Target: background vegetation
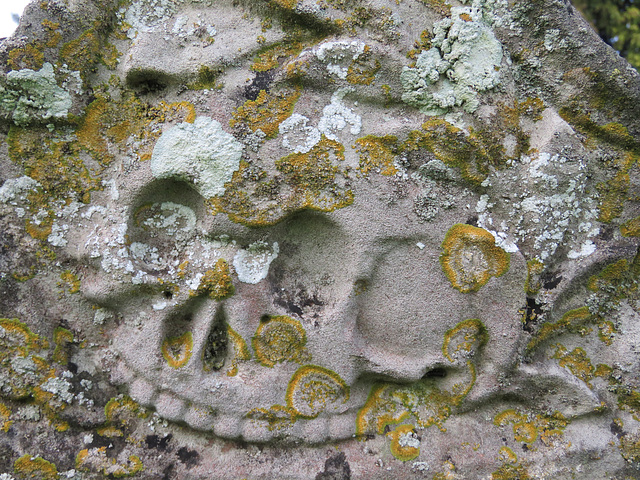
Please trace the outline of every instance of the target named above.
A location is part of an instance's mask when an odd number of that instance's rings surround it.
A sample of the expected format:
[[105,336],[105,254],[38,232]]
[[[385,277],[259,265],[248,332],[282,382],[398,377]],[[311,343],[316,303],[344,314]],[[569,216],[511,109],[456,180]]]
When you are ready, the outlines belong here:
[[640,69],[640,0],[573,0],[575,7],[579,9],[605,42],[611,45],[637,69]]

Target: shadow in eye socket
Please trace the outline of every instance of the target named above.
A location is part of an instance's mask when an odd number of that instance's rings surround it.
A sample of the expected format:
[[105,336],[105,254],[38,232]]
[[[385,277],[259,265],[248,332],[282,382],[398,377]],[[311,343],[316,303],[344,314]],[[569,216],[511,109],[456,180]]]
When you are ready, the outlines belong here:
[[153,70],[147,69],[142,69],[140,70],[132,70],[127,73],[126,82],[129,87],[140,94],[158,93],[164,90],[173,83],[172,78],[167,74]]
[[172,179],[165,179],[163,180],[157,180],[148,184],[139,192],[132,206],[132,214],[144,204],[168,202],[171,202],[189,207],[200,217],[206,210],[204,198],[193,188],[189,182]]
[[424,379],[439,378],[443,378],[447,377],[448,373],[446,369],[441,367],[437,367],[427,371],[423,376],[422,378]]

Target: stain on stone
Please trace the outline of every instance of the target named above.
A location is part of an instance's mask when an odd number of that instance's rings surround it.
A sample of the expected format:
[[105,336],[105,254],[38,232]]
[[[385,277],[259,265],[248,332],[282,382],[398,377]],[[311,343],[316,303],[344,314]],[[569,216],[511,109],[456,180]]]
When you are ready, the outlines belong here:
[[618,439],[625,435],[625,433],[620,425],[614,421],[612,421],[610,425],[610,429],[611,433],[615,435]]
[[181,462],[189,469],[199,464],[200,462],[200,456],[198,452],[194,450],[191,450],[186,447],[182,447],[177,451],[177,455]]
[[523,325],[523,330],[529,333],[533,333],[534,329],[533,327],[538,321],[538,316],[543,314],[542,305],[537,303],[535,299],[531,297],[527,297],[527,304],[524,310],[524,314],[522,323]]
[[554,272],[544,272],[541,276],[541,281],[544,289],[550,290],[556,288],[562,280],[563,277],[558,270]]
[[263,72],[257,72],[251,84],[244,88],[244,97],[251,101],[255,101],[262,90],[268,91],[271,83],[273,79],[274,73],[269,71]]
[[332,456],[325,461],[325,467],[323,472],[318,473],[315,478],[315,480],[350,480],[351,476],[350,468],[349,464],[346,460],[346,456],[344,452],[341,452]]
[[149,448],[154,448],[162,451],[166,450],[169,443],[173,437],[172,433],[161,438],[157,435],[148,435],[145,440],[146,446]]

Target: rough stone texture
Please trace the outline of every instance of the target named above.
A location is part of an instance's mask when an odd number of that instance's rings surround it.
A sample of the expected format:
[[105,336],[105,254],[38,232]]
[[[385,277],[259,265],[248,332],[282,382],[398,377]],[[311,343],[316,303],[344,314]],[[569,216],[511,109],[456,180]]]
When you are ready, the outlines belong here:
[[567,1],[315,0],[228,1],[150,0],[119,1],[45,0],[31,3],[17,32],[0,46],[0,478],[287,479],[426,479],[638,478],[640,466],[639,308],[640,82],[639,74],[602,42]]

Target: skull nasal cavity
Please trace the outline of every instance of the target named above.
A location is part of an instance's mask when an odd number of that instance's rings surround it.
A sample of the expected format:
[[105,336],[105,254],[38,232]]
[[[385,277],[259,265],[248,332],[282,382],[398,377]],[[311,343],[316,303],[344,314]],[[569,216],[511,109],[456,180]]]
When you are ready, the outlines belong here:
[[202,357],[203,369],[206,371],[219,371],[224,365],[228,349],[228,336],[226,318],[223,310],[221,307],[217,312],[213,324],[205,342]]

